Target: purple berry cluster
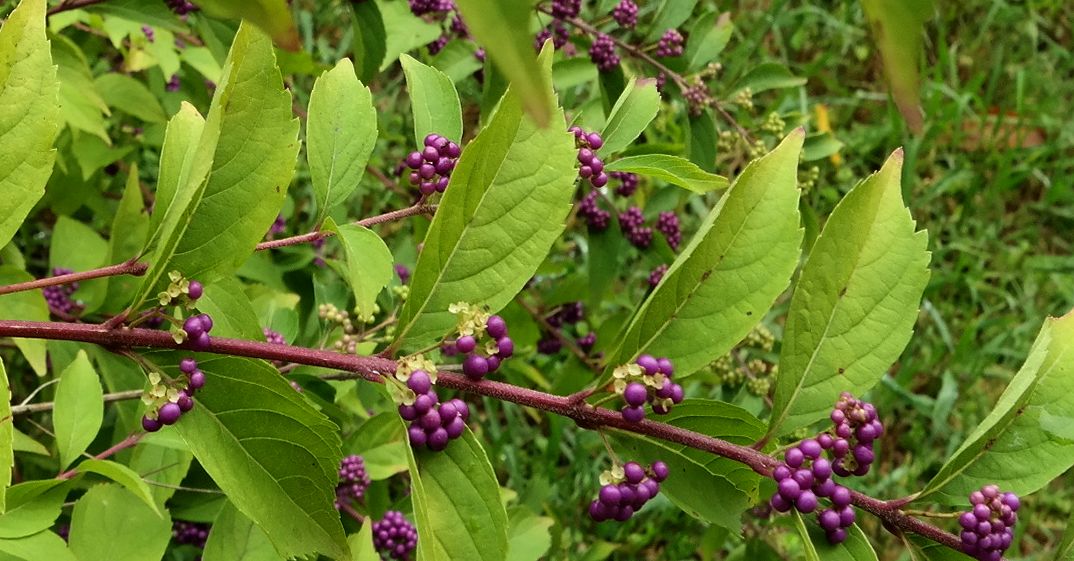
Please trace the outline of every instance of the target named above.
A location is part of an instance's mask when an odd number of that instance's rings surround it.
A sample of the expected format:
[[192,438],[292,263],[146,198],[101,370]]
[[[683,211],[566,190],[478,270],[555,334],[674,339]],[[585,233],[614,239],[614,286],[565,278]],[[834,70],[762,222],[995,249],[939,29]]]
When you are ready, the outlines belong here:
[[674,57],[681,56],[684,51],[684,36],[676,29],[672,28],[665,31],[658,43],[655,54],[659,57]]
[[546,318],[547,323],[553,327],[560,327],[566,324],[575,324],[581,322],[585,317],[585,310],[583,302],[579,301],[564,304],[558,307],[555,312]]
[[[50,311],[58,315],[77,315],[83,308],[82,303],[71,299],[71,296],[79,289],[79,282],[72,282],[67,284],[48,286],[43,289],[43,293]],[[59,276],[73,273],[73,270],[65,268],[54,268],[52,272],[52,276]]]
[[191,12],[196,11],[199,9],[195,4],[186,0],[164,0],[169,9],[179,16],[183,16]]
[[410,423],[408,430],[409,441],[414,448],[425,446],[434,451],[444,450],[450,441],[463,435],[470,408],[461,400],[456,398],[444,403],[440,403],[428,373],[423,370],[412,371],[405,385],[417,395],[412,405],[400,405],[398,410],[402,418]]
[[652,228],[645,226],[645,219],[640,208],[632,206],[618,215],[621,230],[631,244],[640,249],[646,249],[651,245],[653,234]]
[[678,217],[674,211],[665,211],[659,213],[656,225],[656,230],[662,233],[665,237],[669,245],[673,250],[677,250],[682,240],[681,228]]
[[498,369],[502,361],[512,356],[514,349],[514,342],[508,335],[507,325],[504,319],[497,315],[491,315],[486,322],[486,331],[492,340],[490,344],[484,349],[486,355],[479,354],[477,347],[477,339],[472,335],[465,335],[458,338],[455,343],[456,351],[467,354],[463,363],[463,373],[470,379],[476,381],[481,380],[485,375]]
[[637,4],[632,0],[622,0],[613,8],[612,16],[619,26],[628,29],[634,28],[637,22],[638,8]]
[[615,193],[623,197],[629,197],[634,194],[638,186],[638,177],[635,173],[614,171],[609,174],[611,178],[618,180],[620,184],[615,188]]
[[[625,405],[621,411],[623,419],[629,422],[640,422],[645,416],[645,404],[649,402],[654,413],[662,415],[667,414],[673,405],[681,403],[684,398],[683,388],[671,380],[674,370],[672,362],[667,357],[657,358],[644,353],[636,359],[637,369],[616,369],[617,389],[624,399]],[[636,373],[640,369],[640,376]]]
[[[194,350],[203,351],[209,349],[210,341],[209,333],[213,326],[213,321],[209,314],[202,314],[191,316],[184,321],[183,330],[186,334],[187,341]],[[192,281],[191,285],[195,284]]]
[[386,557],[398,561],[406,561],[410,559],[410,555],[416,548],[418,536],[416,529],[404,516],[400,511],[388,511],[381,520],[374,523],[372,527],[373,540],[375,549],[381,554],[382,558]]
[[181,545],[190,545],[204,550],[211,526],[208,524],[178,520],[173,521],[172,537],[174,541]]
[[607,72],[612,70],[620,64],[620,58],[616,51],[614,40],[608,35],[603,33],[599,33],[592,43],[588,52],[591,60],[597,67],[599,72]]
[[578,208],[578,216],[584,219],[590,228],[597,231],[603,231],[608,227],[611,216],[610,212],[600,208],[598,201],[600,194],[598,190],[591,190],[580,202]]
[[419,187],[422,195],[430,195],[435,192],[443,193],[448,186],[450,174],[454,168],[461,153],[461,146],[438,134],[428,134],[424,140],[423,150],[411,152],[406,158],[405,163],[412,170],[409,175],[410,183]]
[[178,92],[181,86],[181,82],[180,78],[178,74],[173,74],[166,83],[165,86],[166,91],[171,92]]
[[573,56],[576,52],[573,43],[570,42],[570,32],[566,25],[557,20],[541,30],[536,36],[534,42],[535,50],[540,52],[545,42],[551,39],[554,47],[557,51],[561,51],[568,56]]
[[193,397],[196,391],[204,387],[206,380],[205,374],[199,369],[195,360],[190,357],[180,360],[180,371],[187,376],[185,387],[179,390],[175,396],[174,400],[169,399],[159,406],[154,415],[147,411],[141,421],[143,429],[148,432],[156,432],[166,425],[174,425],[182,415],[194,408]]
[[591,502],[588,511],[590,516],[596,523],[608,520],[625,521],[659,493],[661,483],[668,477],[670,470],[664,462],[658,461],[651,465],[648,472],[637,462],[629,462],[623,465],[623,476],[621,482],[604,484],[601,488],[596,499]]
[[822,456],[824,448],[817,439],[806,439],[784,453],[784,462],[773,470],[772,477],[777,483],[777,491],[770,500],[771,507],[779,512],[787,512],[793,508],[806,515],[819,509],[819,498],[828,498],[833,506],[818,512],[818,521],[831,544],[841,543],[847,539],[846,529],[855,522],[855,513],[851,504],[850,490],[835,483],[833,479],[833,464]]
[[576,17],[579,15],[581,8],[582,0],[553,0],[551,8],[552,16],[557,19],[564,19]]
[[562,342],[560,339],[549,333],[542,333],[541,338],[537,341],[536,346],[537,351],[539,354],[552,355],[559,353],[562,349]]
[[339,482],[336,487],[335,509],[340,509],[342,505],[347,504],[353,501],[362,499],[371,481],[366,471],[363,458],[358,455],[348,455],[341,460],[339,471]]
[[834,435],[822,434],[818,436],[818,440],[825,449],[830,449],[834,458],[832,468],[836,474],[844,477],[852,475],[861,476],[867,474],[875,458],[872,443],[884,433],[883,424],[879,421],[876,409],[872,404],[857,399],[847,392],[842,392],[831,414],[831,420],[835,424]]
[[660,282],[662,280],[668,269],[668,264],[661,264],[654,269],[648,276],[648,283],[651,288],[655,288]]
[[596,132],[588,132],[577,126],[571,126],[568,131],[574,134],[578,150],[577,159],[580,164],[578,174],[583,180],[588,180],[593,187],[600,188],[608,183],[609,177],[604,170],[604,162],[593,152],[603,147],[603,140],[600,134]]
[[969,497],[972,508],[960,516],[959,523],[963,530],[961,533],[962,551],[980,561],[1000,561],[1004,552],[1008,549],[1012,542],[1020,501],[1017,495],[1009,492],[1002,494],[997,485],[987,485],[971,493]]
[[286,344],[286,341],[282,335],[282,334],[267,327],[263,328],[263,334],[267,342],[273,344]]
[[453,0],[409,0],[409,6],[412,13],[417,16],[422,16],[427,14],[440,13],[445,13],[454,10],[455,6]]
[[597,340],[596,333],[594,332],[590,332],[585,335],[577,339],[577,344],[584,352],[589,353],[595,345]]
[[286,228],[286,220],[282,214],[279,214],[276,218],[266,234],[266,239],[272,239],[276,236],[285,232]]

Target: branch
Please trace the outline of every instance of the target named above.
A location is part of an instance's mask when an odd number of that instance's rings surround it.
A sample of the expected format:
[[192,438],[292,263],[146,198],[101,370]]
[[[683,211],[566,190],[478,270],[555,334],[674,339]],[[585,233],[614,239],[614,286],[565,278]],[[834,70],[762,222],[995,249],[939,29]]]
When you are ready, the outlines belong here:
[[[354,224],[367,227],[408,217],[421,214],[432,215],[436,210],[437,206],[420,203],[401,209],[392,211],[360,220]],[[256,246],[257,251],[311,242],[333,236],[334,232],[318,230],[304,234],[263,242]]]
[[48,16],[63,12],[82,8],[104,2],[106,0],[65,0],[58,5],[49,9],[46,14]]
[[[660,422],[647,419],[637,423],[629,423],[616,411],[575,402],[568,398],[492,380],[473,381],[454,373],[442,372],[437,376],[439,386],[511,402],[571,418],[586,430],[606,427],[676,443],[724,457],[746,465],[762,476],[769,477],[772,471],[780,462],[775,458],[751,448]],[[386,358],[350,355],[289,345],[216,337],[212,337],[205,352],[269,360],[279,360],[346,371],[326,378],[332,379],[361,379],[376,382],[395,371],[396,362]],[[98,325],[2,320],[0,324],[0,336],[65,340],[99,344],[111,348],[144,347],[174,349],[188,349],[188,344],[176,344],[168,332],[136,328],[106,329]],[[881,518],[888,527],[915,533],[956,550],[960,550],[960,538],[900,510],[905,501],[883,501],[852,490],[853,504]]]

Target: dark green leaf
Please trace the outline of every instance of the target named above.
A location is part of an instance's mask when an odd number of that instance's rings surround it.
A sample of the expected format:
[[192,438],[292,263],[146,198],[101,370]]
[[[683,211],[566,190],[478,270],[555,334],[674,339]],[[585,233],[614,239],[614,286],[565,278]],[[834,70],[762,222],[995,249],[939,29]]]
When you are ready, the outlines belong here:
[[353,24],[351,29],[353,33],[352,48],[357,76],[363,83],[368,83],[375,77],[385,57],[386,43],[387,39],[384,24],[380,11],[376,2],[358,2],[351,4]]
[[108,478],[121,485],[137,498],[141,500],[159,516],[161,512],[153,497],[149,484],[142,480],[140,475],[127,466],[109,460],[89,459],[78,464],[76,469],[78,473],[94,473]]
[[[49,308],[40,290],[33,290],[0,295],[0,319],[30,321],[49,321]],[[47,372],[47,349],[45,340],[37,339],[13,338],[13,341],[38,376],[44,376]],[[0,284],[5,285],[35,280],[32,276],[25,272],[10,265],[0,265]]]
[[69,542],[71,550],[80,561],[159,561],[163,556],[171,537],[172,522],[168,517],[159,515],[122,487],[112,484],[95,485],[76,502],[72,513]]
[[697,3],[697,0],[671,0],[660,3],[659,9],[650,27],[648,41],[655,41],[661,37],[668,29],[676,28],[689,20]]
[[272,36],[279,47],[296,52],[301,48],[300,40],[291,17],[288,3],[284,0],[200,0],[197,5],[208,14],[215,17],[247,20],[258,26],[266,33]]
[[[138,177],[138,165],[132,165],[124,191],[111,226],[107,263],[118,263],[140,255],[145,246],[149,225],[149,217],[146,210]],[[139,286],[140,280],[135,277],[125,275],[108,278],[107,295],[104,308],[109,311],[121,309],[128,304]]]
[[687,63],[687,71],[699,71],[715,59],[724,49],[728,43],[734,30],[734,26],[731,21],[729,11],[719,15],[715,12],[708,12],[696,20],[691,29],[687,39],[684,55]]
[[210,314],[214,320],[213,335],[261,341],[264,337],[263,330],[242,282],[231,276],[206,286],[203,295],[197,302],[198,310]]
[[775,62],[764,62],[753,68],[742,78],[736,84],[735,90],[741,90],[748,87],[754,94],[768,90],[803,86],[806,82],[806,78],[794,76],[786,66]]
[[699,116],[690,116],[687,112],[687,122],[689,133],[687,141],[687,150],[690,161],[696,164],[703,170],[710,172],[715,171],[716,162],[718,137],[713,116],[710,109],[704,109]]
[[103,392],[98,376],[84,351],[79,351],[75,359],[61,374],[56,391],[53,421],[56,443],[60,457],[60,468],[64,469],[80,456],[94,440],[103,422]]
[[808,523],[799,512],[793,511],[795,526],[803,541],[803,546],[807,561],[877,561],[877,556],[867,538],[857,525],[853,526],[847,530],[848,537],[845,542],[835,545],[829,543],[823,530],[810,517]]
[[414,120],[414,137],[416,146],[422,147],[424,138],[430,134],[438,134],[459,143],[463,132],[461,106],[457,92],[451,79],[441,71],[421,63],[408,55],[404,54],[399,57],[405,74]]
[[690,161],[680,157],[666,154],[648,154],[621,158],[605,166],[607,171],[624,171],[656,178],[673,184],[696,193],[702,194],[727,187],[729,183],[727,179],[721,176],[706,172]]
[[215,519],[205,547],[203,557],[203,561],[283,561],[286,559],[278,554],[263,531],[234,507],[231,503],[227,503]]
[[601,133],[604,143],[600,151],[603,156],[621,151],[636,140],[656,115],[660,107],[660,95],[656,88],[655,80],[631,78],[613,108]]
[[336,225],[330,218],[324,229],[336,232],[347,257],[347,278],[354,293],[360,318],[372,318],[375,312],[377,295],[391,280],[394,273],[392,254],[383,241],[377,234],[365,227],[354,224]]
[[157,99],[142,82],[127,75],[113,72],[101,75],[94,80],[94,84],[102,99],[111,107],[147,122],[156,123],[161,123],[167,120],[164,110]]

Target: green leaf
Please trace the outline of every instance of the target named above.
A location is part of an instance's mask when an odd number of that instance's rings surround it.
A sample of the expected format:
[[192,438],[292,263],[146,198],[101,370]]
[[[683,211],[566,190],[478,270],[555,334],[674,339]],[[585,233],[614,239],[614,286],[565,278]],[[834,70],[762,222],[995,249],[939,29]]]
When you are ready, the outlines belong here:
[[82,462],[76,467],[78,473],[94,473],[108,478],[121,485],[136,497],[148,505],[157,516],[161,516],[161,512],[153,497],[152,493],[148,484],[142,480],[140,475],[127,466],[108,460],[90,459]]
[[359,184],[377,138],[377,116],[369,89],[359,82],[350,61],[344,58],[331,70],[324,73],[317,79],[310,96],[307,124],[307,157],[318,210],[317,223],[321,223],[330,209],[346,200]]
[[836,207],[813,246],[795,289],[784,333],[769,434],[782,436],[826,416],[842,390],[861,395],[879,381],[909,340],[928,275],[927,233],[915,231],[915,224],[901,197],[902,151],[895,152],[880,170],[853,188]]
[[11,394],[7,374],[2,357],[0,357],[0,404],[0,484],[3,484],[0,488],[0,516],[6,511],[6,489],[10,486],[14,461],[14,444],[15,430],[13,424],[10,399]]
[[700,115],[693,116],[686,112],[686,122],[689,133],[687,140],[687,150],[690,160],[706,171],[713,172],[716,168],[716,163],[718,136],[713,115],[710,109],[704,109]]
[[470,32],[479,43],[485,47],[492,61],[511,83],[511,88],[535,123],[541,128],[559,123],[554,110],[554,95],[551,88],[551,74],[542,68],[535,57],[531,35],[522,31],[530,29],[532,6],[529,2],[505,2],[498,0],[456,0],[456,6],[466,23]]
[[111,0],[107,1],[85,6],[83,10],[93,13],[105,14],[140,24],[146,24],[174,31],[185,31],[186,27],[180,19],[169,9],[165,3],[147,3],[143,0]]
[[[49,257],[49,269],[66,268],[76,271],[88,271],[105,265],[109,255],[109,244],[92,228],[83,223],[66,216],[60,216],[53,229]],[[84,313],[95,311],[103,303],[107,293],[107,279],[95,279],[88,281],[81,281],[78,289],[71,298],[83,303],[85,308]]]
[[362,317],[372,318],[376,310],[376,297],[391,280],[394,273],[393,264],[393,256],[381,238],[370,229],[354,224],[345,224],[338,227],[333,220],[329,219],[324,228],[328,231],[336,232],[346,255],[347,279],[355,296],[357,308]]
[[435,24],[413,15],[407,3],[393,0],[375,0],[382,19],[382,24],[386,32],[386,37],[384,43],[385,54],[380,64],[379,71],[384,71],[398,59],[402,53],[418,49],[438,38],[442,31],[439,23]]
[[1063,316],[1046,320],[1024,364],[987,416],[926,486],[919,497],[950,504],[965,503],[968,494],[986,484],[997,484],[1003,490],[1025,496],[1040,489],[1074,465],[1074,312]]
[[371,82],[378,72],[381,64],[385,57],[387,38],[384,22],[376,2],[351,3],[352,15],[352,48],[357,76],[363,83]]
[[[125,188],[111,226],[107,263],[118,263],[140,255],[145,246],[149,225],[149,217],[146,210],[138,177],[138,167],[135,163],[131,168]],[[119,310],[129,303],[131,297],[137,290],[140,280],[130,275],[109,277],[107,285],[106,310]]]
[[731,21],[729,12],[717,15],[717,12],[708,12],[697,19],[689,32],[684,55],[688,72],[700,70],[717,57],[726,47],[734,31],[734,26]]
[[59,84],[45,32],[45,0],[22,0],[0,28],[0,171],[0,247],[6,245],[21,225],[32,208],[43,195],[55,158],[53,143],[60,127],[58,98]]
[[158,100],[141,81],[125,74],[115,73],[107,73],[97,77],[94,81],[94,86],[108,106],[150,123],[162,123],[167,121],[167,117]]
[[15,452],[24,452],[46,456],[50,455],[49,450],[42,444],[14,427],[13,432],[13,438],[12,447]]
[[552,545],[552,538],[549,530],[555,523],[553,519],[548,517],[538,516],[528,509],[521,507],[510,509],[509,516],[507,561],[538,561],[544,557]]
[[59,516],[69,488],[62,480],[52,479],[26,482],[8,487],[5,493],[7,510],[0,517],[0,539],[22,538],[50,528]]
[[813,161],[825,158],[838,153],[845,144],[840,141],[830,132],[821,132],[808,135],[805,142],[802,161]]
[[349,453],[362,455],[368,476],[374,481],[384,480],[394,475],[408,470],[404,447],[410,447],[405,433],[398,430],[397,414],[391,411],[373,416],[362,424],[348,441],[349,446],[345,449]]
[[[752,505],[759,478],[752,470],[742,464],[676,444],[630,435],[616,438],[638,457],[648,462],[660,460],[667,463],[671,471],[669,478],[661,484],[662,493],[688,514],[700,520],[726,528],[737,533],[741,527],[741,514]],[[753,442],[763,434],[764,424],[741,408],[724,402],[690,399],[678,405],[666,416],[659,419],[674,426],[717,437],[736,444],[745,445]]]
[[726,353],[757,324],[774,301],[785,289],[797,264],[802,235],[798,212],[797,165],[804,134],[800,129],[791,134],[772,152],[748,165],[699,228],[697,233],[668,270],[662,281],[643,303],[623,332],[608,368],[627,362],[642,353],[668,357],[674,362],[677,376],[686,376]]
[[279,213],[293,172],[298,150],[298,121],[292,117],[291,96],[284,90],[269,38],[249,24],[242,24],[237,33],[196,148],[178,174],[178,189],[162,221],[157,249],[135,304],[140,304],[164,287],[165,273],[175,270],[208,284],[233,273],[246,261]]
[[71,550],[80,561],[159,561],[163,556],[171,537],[172,523],[169,517],[160,515],[122,487],[112,484],[102,484],[90,488],[75,504],[71,518],[69,542]]
[[451,41],[430,60],[430,65],[442,71],[456,84],[464,80],[483,68],[484,63],[475,56],[477,46],[473,42],[465,41]]
[[104,411],[103,392],[99,378],[85,352],[80,350],[75,359],[61,374],[56,390],[53,420],[56,443],[60,457],[60,468],[65,469],[86,450],[95,438],[102,424]]
[[461,106],[458,94],[451,79],[441,71],[421,63],[408,55],[404,54],[399,57],[407,81],[407,90],[410,97],[414,121],[414,135],[416,146],[422,147],[425,136],[432,133],[438,134],[456,142],[461,141],[463,131]]
[[297,51],[301,48],[300,38],[292,20],[288,3],[284,0],[202,0],[197,4],[200,8],[213,17],[248,20],[273,38],[277,45],[286,50]]
[[[49,308],[41,290],[33,290],[0,295],[0,319],[44,322],[49,320]],[[47,374],[47,348],[45,340],[39,339],[13,338],[12,340],[26,359],[38,377]],[[10,265],[0,265],[0,284],[5,285],[31,281],[35,279],[31,275]]]
[[358,534],[353,534],[348,537],[348,543],[351,549],[352,554],[351,561],[381,561],[381,558],[374,546],[372,534],[372,524],[363,524]]
[[[522,114],[520,97],[510,90],[485,129],[465,148],[430,227],[411,280],[410,294],[400,314],[395,345],[414,350],[436,340],[456,322],[447,306],[460,301],[486,306],[494,313],[510,302],[537,269],[564,228],[574,190],[576,154],[572,135],[559,127],[541,129]],[[544,74],[550,74],[550,50],[545,55]],[[562,112],[557,109],[554,119],[562,123]]]
[[188,204],[198,184],[190,181],[189,175],[199,141],[204,130],[205,120],[193,106],[183,101],[179,110],[168,123],[162,149],[153,212],[150,218],[149,235],[147,247],[152,245],[162,236],[166,216],[169,222],[168,230],[175,228],[174,222],[178,220]]
[[847,532],[848,536],[845,542],[835,545],[829,544],[823,530],[810,518],[808,523],[798,511],[794,511],[793,515],[796,528],[803,541],[803,547],[808,561],[877,561],[877,556],[867,538],[857,525],[851,526]]
[[740,91],[748,87],[755,94],[762,91],[802,86],[807,82],[806,78],[794,76],[786,66],[776,62],[764,62],[753,68],[742,78],[736,83],[735,90]]
[[222,509],[213,523],[202,557],[204,561],[284,561],[285,558],[278,554],[263,531],[240,512],[229,502]]
[[604,167],[609,171],[624,171],[648,176],[663,180],[696,193],[702,194],[727,187],[729,183],[727,179],[721,176],[704,171],[692,162],[678,156],[663,154],[646,154],[618,159]]
[[346,557],[347,548],[338,513],[333,507],[334,491],[341,454],[337,426],[317,411],[272,367],[260,361],[227,357],[199,360],[199,367],[207,374],[208,382],[197,394],[196,405],[175,428],[187,443],[199,462],[240,512],[260,526],[281,556],[289,558],[319,553],[335,558]]
[[[910,554],[911,561],[973,561],[973,558],[951,548],[923,538],[914,534],[903,534],[902,539]],[[1056,561],[1067,561],[1068,558],[1061,557],[1057,553]],[[1068,525],[1068,529],[1072,527]]]
[[57,65],[57,76],[59,80],[59,96],[60,104],[58,114],[63,116],[70,128],[97,136],[106,144],[111,144],[105,125],[105,115],[109,114],[108,106],[96,90],[86,56],[75,42],[63,35],[53,35],[51,45],[53,58]]
[[200,311],[210,314],[214,320],[213,335],[251,340],[264,340],[264,333],[256,313],[242,283],[236,277],[228,277],[206,286],[202,297],[198,299],[197,306]]
[[689,20],[699,0],[675,0],[660,3],[660,7],[656,14],[649,30],[648,41],[656,41],[667,30],[671,28],[676,28]]
[[[499,495],[499,485],[485,452],[468,428],[462,437],[451,442],[445,450],[440,452],[421,452],[415,455],[411,447],[406,447],[411,477],[411,492],[418,529],[418,561],[446,561],[458,559],[477,561],[503,561],[507,554],[507,517]],[[403,430],[403,422],[398,420],[399,430]]]
[[862,0],[863,7],[878,44],[885,74],[893,97],[909,128],[917,134],[923,130],[924,123],[919,94],[919,66],[923,50],[924,24],[933,13],[933,0],[912,0],[905,2],[886,2],[878,0]]
[[161,435],[171,434],[167,431],[163,433],[156,433],[156,437],[143,439],[133,451],[129,464],[131,469],[140,474],[146,474],[141,477],[151,485],[150,489],[154,502],[161,507],[177,492],[176,486],[180,485],[187,474],[194,456],[186,448],[184,442],[180,441],[181,449],[175,447],[159,445]]
[[612,109],[601,133],[604,143],[599,152],[603,155],[615,153],[627,148],[643,132],[659,111],[661,98],[654,79],[641,78],[631,78]]
[[54,532],[46,530],[29,536],[13,539],[0,539],[0,553],[4,553],[4,560],[37,561],[41,560],[56,561],[78,561],[68,548],[66,542]]

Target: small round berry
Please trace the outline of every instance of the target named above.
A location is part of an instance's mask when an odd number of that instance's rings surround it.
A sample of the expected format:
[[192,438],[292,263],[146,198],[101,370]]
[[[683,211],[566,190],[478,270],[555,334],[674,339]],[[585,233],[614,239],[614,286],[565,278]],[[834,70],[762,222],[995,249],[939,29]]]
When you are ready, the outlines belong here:
[[476,339],[472,336],[462,336],[457,339],[455,345],[458,351],[464,353],[469,353],[473,351],[476,346]]
[[497,341],[497,345],[498,353],[501,358],[508,358],[512,356],[514,351],[514,345],[513,340],[508,337],[504,336]]
[[415,370],[411,374],[406,383],[407,387],[419,395],[428,393],[432,386],[432,383],[428,373],[422,370]]
[[423,415],[429,411],[435,404],[435,401],[427,394],[422,394],[417,396],[413,405],[414,408],[418,415]]
[[813,439],[807,439],[799,443],[798,448],[807,457],[813,459],[819,458],[822,451],[822,447],[818,441]]
[[413,447],[420,447],[426,444],[427,440],[427,434],[421,427],[416,424],[409,426],[408,433],[409,441]]
[[648,397],[648,390],[642,383],[632,382],[626,386],[623,392],[623,397],[628,405],[636,407],[644,405]]
[[608,507],[602,503],[594,499],[590,504],[588,512],[592,519],[597,522],[602,522],[610,518]]
[[634,508],[629,505],[620,508],[614,517],[615,521],[623,522],[631,518],[634,512]]
[[204,331],[204,328],[200,316],[190,316],[184,322],[183,329],[190,338],[195,338]]
[[398,411],[402,419],[406,421],[414,421],[420,416],[413,405],[401,405],[398,407]]
[[835,481],[829,478],[815,484],[813,490],[818,497],[831,497],[837,488]]
[[772,496],[770,500],[770,504],[775,511],[779,512],[788,512],[792,507],[792,503],[783,497],[781,494],[777,493]]
[[652,478],[657,482],[664,482],[670,474],[669,468],[665,462],[661,461],[658,461],[651,465]]
[[636,361],[637,364],[642,367],[646,374],[655,375],[659,370],[659,364],[656,358],[647,354],[643,354],[638,357]]
[[831,477],[832,473],[831,465],[829,461],[823,458],[819,458],[813,461],[812,472],[815,477],[820,480],[826,480]]
[[817,498],[813,492],[809,490],[803,490],[800,496],[796,499],[795,504],[796,508],[801,512],[807,514],[812,512],[817,508],[818,504]]
[[197,370],[197,364],[194,358],[188,357],[180,360],[180,369],[183,373],[187,374],[191,374]]
[[831,500],[834,506],[840,508],[848,506],[851,502],[851,494],[848,488],[839,485],[831,495]]
[[1017,512],[1020,506],[1020,498],[1014,493],[1008,492],[1003,494],[1002,500],[1005,505],[1009,507],[1012,512]]
[[641,465],[635,462],[628,462],[623,467],[626,481],[631,484],[636,484],[641,482],[645,477],[645,472]]
[[497,370],[501,363],[501,357],[498,355],[492,355],[486,358],[488,365],[488,371],[489,373],[493,372]]
[[627,422],[636,423],[644,419],[645,415],[645,411],[643,406],[625,406],[621,411],[622,416]]
[[475,354],[471,354],[464,360],[463,367],[463,373],[472,380],[479,380],[489,372],[489,364],[487,358]]
[[461,417],[455,417],[444,427],[450,439],[454,439],[460,437],[463,433],[465,429],[465,423]]
[[792,478],[788,478],[781,480],[778,484],[778,490],[780,495],[789,500],[797,500],[801,495],[802,491],[800,485]]
[[596,132],[591,132],[586,135],[586,139],[590,147],[594,150],[599,149],[603,146],[603,140],[600,134]]
[[658,371],[666,376],[672,376],[674,372],[673,365],[669,358],[663,357],[658,360]]
[[194,406],[194,402],[192,398],[185,393],[181,393],[178,398],[176,402],[181,412],[187,412],[191,410]]
[[839,544],[845,542],[848,536],[846,530],[842,528],[837,528],[837,529],[827,534],[827,538],[831,544]]
[[607,505],[613,506],[619,504],[622,497],[617,485],[605,485],[600,489],[599,496],[599,500]]
[[450,437],[446,429],[442,427],[437,428],[427,435],[427,439],[426,443],[430,450],[437,451],[445,449],[450,439]]
[[188,295],[190,299],[195,300],[199,299],[203,294],[204,286],[198,281],[194,280],[189,282],[188,289]]
[[805,456],[801,450],[797,448],[792,448],[785,451],[784,458],[785,462],[789,467],[797,469],[802,466]]
[[440,405],[438,409],[438,413],[442,421],[445,425],[460,415],[454,403],[449,401]]
[[213,326],[213,321],[210,315],[203,313],[198,316],[202,325],[204,332],[208,332],[212,330]]
[[442,421],[437,409],[433,408],[426,412],[417,422],[427,431],[432,431],[442,426]]
[[486,327],[489,336],[495,339],[499,339],[507,335],[507,326],[505,321],[501,316],[493,315],[487,320]]
[[177,403],[166,403],[158,410],[158,420],[165,425],[171,425],[178,421],[182,413],[182,411]]
[[819,524],[825,531],[829,533],[839,528],[840,526],[840,517],[839,513],[832,509],[827,509],[819,513],[818,520]]
[[792,476],[794,472],[787,466],[783,464],[781,464],[774,469],[772,475],[773,479],[778,482],[788,478]]
[[201,370],[197,370],[190,375],[188,384],[190,388],[196,390],[200,389],[204,387],[206,380],[206,376]]
[[460,399],[454,398],[448,403],[452,403],[455,407],[459,414],[459,416],[464,422],[468,421],[470,414],[468,405]]
[[196,350],[203,351],[208,350],[210,346],[210,338],[207,332],[201,332],[191,340],[191,347]]
[[415,151],[408,154],[405,161],[407,167],[414,170],[418,169],[422,165],[423,161],[421,153]]
[[143,429],[147,432],[155,432],[160,430],[164,426],[161,422],[156,419],[152,419],[148,417],[143,417],[141,422]]
[[671,390],[671,398],[673,403],[677,404],[681,403],[684,399],[684,391],[681,385],[677,384],[673,384]]
[[855,523],[856,517],[855,513],[852,507],[847,506],[842,508],[839,512],[840,522],[843,527],[848,527]]

